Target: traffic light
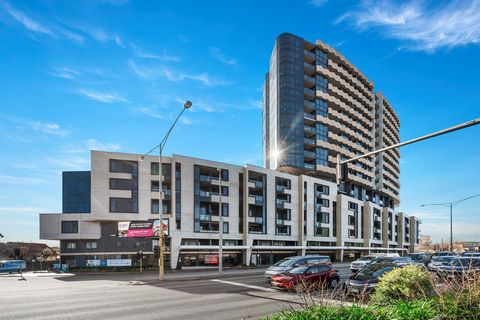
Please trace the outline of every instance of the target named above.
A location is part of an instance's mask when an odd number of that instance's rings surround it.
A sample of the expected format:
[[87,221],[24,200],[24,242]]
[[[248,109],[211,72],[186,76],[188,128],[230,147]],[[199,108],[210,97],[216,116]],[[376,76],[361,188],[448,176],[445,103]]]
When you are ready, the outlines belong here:
[[143,259],[144,254],[142,253],[144,252],[140,251],[136,253],[136,258],[139,260]]
[[15,258],[18,259],[20,258],[20,250],[19,248],[15,248],[14,253]]
[[159,246],[154,246],[153,250],[155,258],[159,258],[160,254],[160,250]]

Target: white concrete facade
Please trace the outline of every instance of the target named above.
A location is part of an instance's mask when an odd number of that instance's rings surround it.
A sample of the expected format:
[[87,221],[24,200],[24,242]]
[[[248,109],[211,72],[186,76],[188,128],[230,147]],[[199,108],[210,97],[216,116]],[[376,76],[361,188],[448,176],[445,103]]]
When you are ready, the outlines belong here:
[[[226,172],[226,178],[221,181],[223,189],[222,204],[228,204],[228,214],[222,218],[228,225],[224,236],[225,250],[242,253],[243,264],[257,263],[251,253],[273,252],[296,253],[328,252],[342,260],[344,251],[353,250],[362,252],[387,250],[398,251],[412,250],[419,234],[413,229],[418,228],[417,219],[367,201],[359,200],[337,192],[337,187],[333,182],[306,175],[295,175],[251,165],[240,166],[177,155],[162,158],[171,172],[164,172],[164,200],[166,211],[163,215],[169,219],[170,245],[170,268],[176,268],[181,253],[212,252],[218,251],[219,191],[220,180],[217,167]],[[139,155],[133,154],[91,151],[91,212],[79,214],[40,214],[40,235],[42,239],[59,240],[66,242],[76,240],[95,240],[101,242],[112,235],[101,231],[105,224],[122,221],[158,219],[158,213],[152,213],[152,202],[159,198],[158,189],[152,186],[158,179],[158,172],[152,172],[152,163],[158,163],[158,157],[147,156],[144,161],[139,161]],[[100,251],[104,254],[123,254],[113,246],[105,244],[94,253],[87,248],[83,250],[64,250],[63,255],[92,255]],[[399,218],[400,224],[392,239],[398,235],[398,242],[387,241],[389,232],[388,212]],[[113,203],[116,198],[127,199],[138,199],[129,212],[118,212]],[[135,173],[113,172],[112,162],[135,164]],[[78,221],[78,233],[62,233],[62,221]],[[113,185],[120,182],[136,181],[129,190],[114,190]],[[404,228],[405,222],[410,227]]]

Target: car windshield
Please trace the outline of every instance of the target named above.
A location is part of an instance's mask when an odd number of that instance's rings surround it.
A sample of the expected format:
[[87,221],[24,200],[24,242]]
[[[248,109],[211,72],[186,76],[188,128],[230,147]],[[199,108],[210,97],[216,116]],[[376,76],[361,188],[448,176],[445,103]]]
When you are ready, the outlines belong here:
[[281,267],[285,267],[289,266],[292,262],[293,259],[289,258],[284,258],[286,259],[283,259],[274,264],[273,266]]
[[369,261],[373,260],[373,257],[369,256],[365,256],[360,258],[356,261]]
[[409,256],[411,259],[415,261],[422,260],[422,258],[425,256],[418,254],[413,254]]
[[374,279],[379,277],[385,273],[393,269],[394,267],[393,265],[377,264],[374,265],[370,265],[363,269],[355,275],[358,280],[367,280]]
[[301,267],[297,267],[292,269],[287,272],[288,274],[292,274],[296,275],[300,274],[304,274],[305,272],[309,267],[307,266],[299,266]]

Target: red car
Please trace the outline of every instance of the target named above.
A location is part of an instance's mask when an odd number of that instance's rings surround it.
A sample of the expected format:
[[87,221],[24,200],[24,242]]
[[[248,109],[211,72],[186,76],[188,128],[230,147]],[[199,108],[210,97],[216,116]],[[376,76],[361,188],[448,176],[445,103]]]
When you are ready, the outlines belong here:
[[327,285],[332,288],[334,288],[338,285],[340,278],[337,270],[330,265],[322,264],[323,265],[304,266],[300,266],[278,275],[272,276],[271,281],[272,287],[288,290],[294,290],[297,286],[301,286],[305,285],[306,287],[320,285]]

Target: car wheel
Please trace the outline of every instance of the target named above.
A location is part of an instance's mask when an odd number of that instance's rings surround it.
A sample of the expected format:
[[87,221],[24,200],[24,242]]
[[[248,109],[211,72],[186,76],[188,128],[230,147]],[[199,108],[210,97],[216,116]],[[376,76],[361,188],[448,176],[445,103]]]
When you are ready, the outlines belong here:
[[329,285],[330,283],[330,288],[336,288],[338,286],[339,280],[338,278],[333,278],[332,280],[331,278]]

